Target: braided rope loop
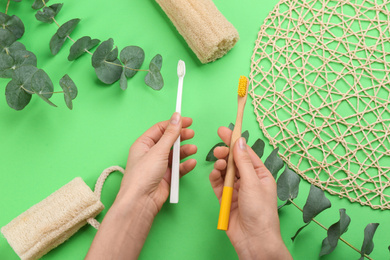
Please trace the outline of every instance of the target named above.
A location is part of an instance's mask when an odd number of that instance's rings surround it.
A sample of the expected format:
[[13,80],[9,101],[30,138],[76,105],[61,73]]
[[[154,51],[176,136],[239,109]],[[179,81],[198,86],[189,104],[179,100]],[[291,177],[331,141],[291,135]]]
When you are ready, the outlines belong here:
[[274,147],[279,147],[280,155],[289,166],[309,182],[331,193],[376,209],[390,209],[390,88],[390,2],[386,0],[380,1],[352,0],[354,1],[281,0],[265,20],[259,32],[252,57],[250,79],[250,94],[253,100],[254,110],[261,129]]

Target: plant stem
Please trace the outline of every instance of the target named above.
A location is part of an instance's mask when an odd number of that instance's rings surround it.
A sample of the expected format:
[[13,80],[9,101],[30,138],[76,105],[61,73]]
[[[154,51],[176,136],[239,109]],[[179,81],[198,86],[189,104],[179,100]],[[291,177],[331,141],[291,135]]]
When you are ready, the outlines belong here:
[[[350,247],[356,251],[360,254],[361,254],[361,251],[352,245],[347,241],[344,239],[340,237],[339,236],[339,240],[340,240]],[[328,231],[328,228],[327,228],[319,222],[313,218],[312,219],[313,223],[314,222],[321,227],[327,231]],[[303,212],[303,208],[302,210],[293,200],[289,199],[290,202],[298,209],[302,212]],[[366,257],[368,259],[373,260],[372,258],[365,254],[364,253],[364,257]]]
[[129,69],[135,71],[144,71],[149,72],[149,70],[145,70],[137,69],[130,68],[123,65],[114,63],[113,62],[103,61],[106,62],[108,64],[109,64],[125,68],[125,69]]
[[6,7],[5,14],[7,14],[10,2],[10,0],[8,0],[7,3]]

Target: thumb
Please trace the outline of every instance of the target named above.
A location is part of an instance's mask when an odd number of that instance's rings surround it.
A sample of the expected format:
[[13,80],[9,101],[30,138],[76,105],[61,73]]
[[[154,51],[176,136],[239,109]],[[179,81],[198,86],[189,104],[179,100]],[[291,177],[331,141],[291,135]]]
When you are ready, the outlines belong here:
[[164,133],[156,145],[156,150],[160,151],[169,152],[174,143],[179,136],[182,128],[182,121],[180,113],[176,112],[172,115],[167,127],[164,132]]
[[240,137],[236,142],[234,146],[233,154],[235,163],[238,170],[240,174],[241,181],[247,183],[256,182],[256,172],[254,168],[252,160],[248,152],[246,142],[244,138]]

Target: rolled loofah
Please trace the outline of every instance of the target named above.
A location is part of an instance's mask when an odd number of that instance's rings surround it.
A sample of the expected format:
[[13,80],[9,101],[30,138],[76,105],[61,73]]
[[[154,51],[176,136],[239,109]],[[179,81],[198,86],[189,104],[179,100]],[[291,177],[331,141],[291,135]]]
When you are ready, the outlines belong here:
[[235,45],[239,38],[238,32],[234,27],[219,11],[211,0],[156,0],[175,26],[181,35],[183,36],[187,43],[202,63],[208,63],[222,57]]
[[92,191],[79,176],[58,190],[14,219],[8,224],[1,229],[1,231],[8,242],[21,259],[37,259],[65,241],[87,223],[87,219],[93,218],[102,211],[104,207],[100,200],[99,196]]

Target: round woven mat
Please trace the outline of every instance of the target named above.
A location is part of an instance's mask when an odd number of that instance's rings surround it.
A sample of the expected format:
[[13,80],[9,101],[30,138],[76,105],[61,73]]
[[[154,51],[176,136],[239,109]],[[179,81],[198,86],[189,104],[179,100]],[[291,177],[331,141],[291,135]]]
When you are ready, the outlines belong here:
[[389,128],[390,118],[390,1],[319,1],[281,0],[265,20],[259,32],[252,58],[250,80],[250,93],[259,125],[272,145],[280,148],[280,155],[287,164],[307,181],[329,192],[370,207],[384,209],[390,208],[390,132]]

